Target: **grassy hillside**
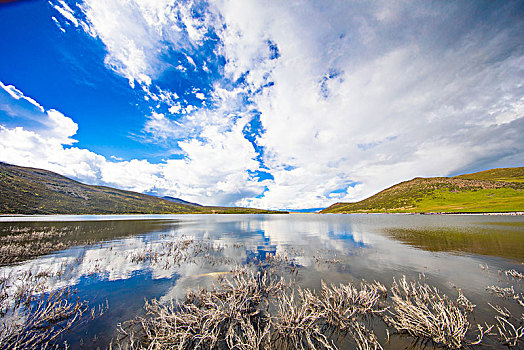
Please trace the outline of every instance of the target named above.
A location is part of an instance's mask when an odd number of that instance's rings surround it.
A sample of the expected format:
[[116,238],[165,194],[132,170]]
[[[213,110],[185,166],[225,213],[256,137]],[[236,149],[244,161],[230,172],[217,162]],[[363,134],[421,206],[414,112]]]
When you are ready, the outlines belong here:
[[524,182],[524,167],[518,167],[516,168],[500,168],[483,171],[476,173],[461,175],[454,177],[460,179],[483,180],[501,181],[510,182]]
[[418,178],[400,183],[382,191],[373,196],[356,203],[337,203],[321,211],[321,213],[377,213],[381,212],[402,213],[431,212],[501,212],[524,211],[524,167],[510,168],[495,169],[452,177]]
[[40,169],[22,167],[0,163],[0,214],[153,214],[188,213],[273,213],[270,211],[247,208],[209,207],[179,203],[156,197],[129,191],[125,191],[103,186],[96,186],[86,185],[55,173]]

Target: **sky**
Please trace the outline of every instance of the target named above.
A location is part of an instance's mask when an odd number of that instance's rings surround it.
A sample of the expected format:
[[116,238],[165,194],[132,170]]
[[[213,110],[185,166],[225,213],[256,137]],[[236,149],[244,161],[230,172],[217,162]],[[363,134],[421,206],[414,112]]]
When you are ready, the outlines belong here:
[[18,1],[0,4],[0,161],[50,170],[89,184],[103,185],[160,196],[171,196],[207,205],[228,205],[276,209],[322,208],[334,203],[360,200],[396,183],[420,176],[449,176],[499,167],[524,166],[524,1],[397,1],[145,0],[52,0],[48,1]]

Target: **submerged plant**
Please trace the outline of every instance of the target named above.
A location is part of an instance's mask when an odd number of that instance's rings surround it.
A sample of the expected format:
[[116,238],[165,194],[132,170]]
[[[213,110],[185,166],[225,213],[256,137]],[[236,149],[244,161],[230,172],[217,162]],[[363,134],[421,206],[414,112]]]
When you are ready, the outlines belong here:
[[34,274],[29,271],[16,276],[10,274],[0,279],[0,349],[35,349],[58,348],[63,347],[62,340],[63,335],[79,325],[102,315],[108,307],[108,305],[93,308],[89,307],[88,302],[79,298],[74,290],[70,286],[48,291],[46,285],[47,279],[58,276],[64,271],[59,271],[53,274],[48,271],[44,271]]

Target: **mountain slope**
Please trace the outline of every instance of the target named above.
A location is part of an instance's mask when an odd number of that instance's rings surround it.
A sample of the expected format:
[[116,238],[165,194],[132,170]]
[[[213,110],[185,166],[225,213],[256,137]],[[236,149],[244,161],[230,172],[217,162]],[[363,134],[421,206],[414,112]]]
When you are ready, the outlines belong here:
[[202,205],[197,203],[189,202],[182,199],[169,196],[164,196],[160,198],[176,203],[188,205],[202,207]]
[[247,208],[207,207],[173,202],[165,199],[129,191],[120,190],[108,187],[87,185],[60,175],[46,170],[22,167],[6,164],[0,162],[0,214],[157,214],[180,213],[267,213],[271,211]]
[[359,202],[353,203],[337,203],[321,211],[320,213],[374,213],[385,212],[402,213],[425,212],[501,212],[524,211],[524,167],[495,169],[452,177],[417,178],[395,185]]

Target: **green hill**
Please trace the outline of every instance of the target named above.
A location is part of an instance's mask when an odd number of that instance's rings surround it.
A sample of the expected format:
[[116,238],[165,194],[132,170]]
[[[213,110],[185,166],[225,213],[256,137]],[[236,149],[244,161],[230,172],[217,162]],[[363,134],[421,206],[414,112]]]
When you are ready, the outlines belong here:
[[87,185],[52,172],[46,170],[16,166],[0,162],[0,214],[161,214],[196,213],[281,213],[272,211],[248,208],[220,207],[209,207],[182,203],[130,191],[125,191],[103,186],[95,186]]
[[319,213],[419,213],[442,212],[505,212],[524,211],[524,167],[506,168],[495,169],[452,177],[417,178],[397,184],[361,201],[353,203],[335,203]]

